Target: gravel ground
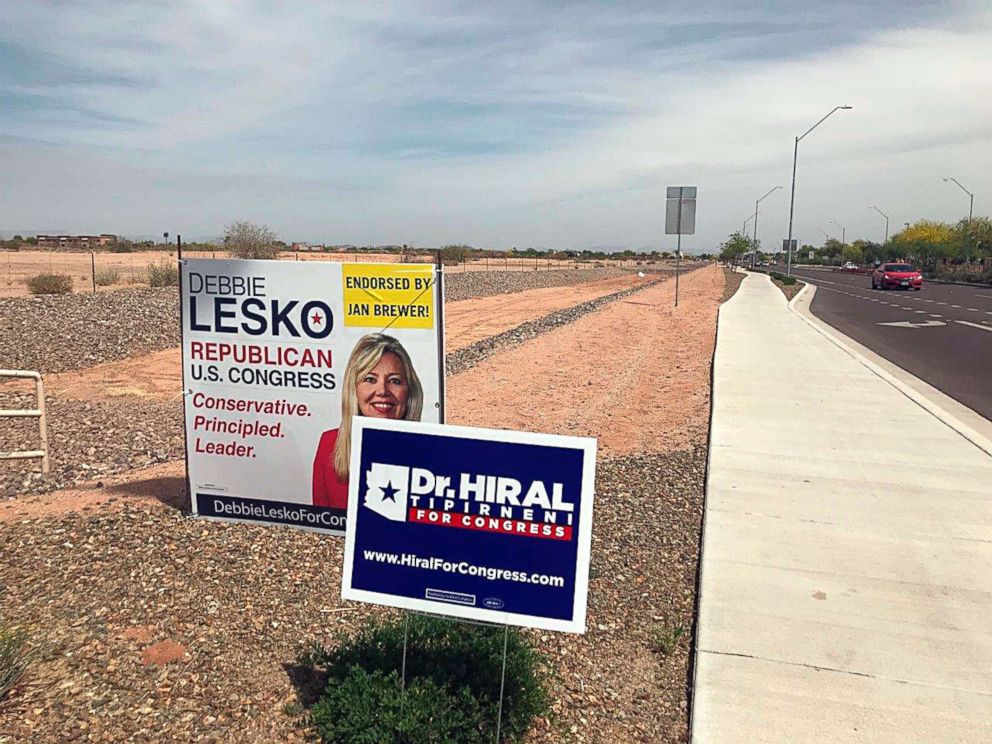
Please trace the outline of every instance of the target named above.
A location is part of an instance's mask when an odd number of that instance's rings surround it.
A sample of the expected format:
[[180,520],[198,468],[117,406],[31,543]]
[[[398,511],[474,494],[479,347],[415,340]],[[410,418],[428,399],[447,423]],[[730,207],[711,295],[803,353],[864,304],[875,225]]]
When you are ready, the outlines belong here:
[[[175,288],[129,289],[104,293],[0,299],[0,367],[41,371],[45,374],[82,368],[179,345],[178,294]],[[568,285],[631,274],[627,269],[604,268],[523,272],[472,272],[446,276],[446,299],[454,301],[514,292],[534,288]]]
[[[199,521],[161,505],[124,505],[119,508],[0,525],[4,558],[0,570],[0,616],[27,628],[43,653],[24,684],[0,706],[0,740],[43,742],[104,741],[184,741],[243,742],[302,741],[308,732],[298,729],[290,706],[297,701],[293,663],[300,646],[313,639],[331,643],[336,632],[352,630],[360,620],[392,611],[339,600],[343,541],[300,531]],[[698,446],[690,451],[607,460],[599,464],[587,632],[584,636],[529,632],[553,667],[553,718],[536,722],[529,742],[682,742],[686,727],[687,677],[706,448]],[[667,655],[656,648],[658,631],[681,626],[687,630]]]
[[[119,402],[93,402],[48,398],[48,429],[51,458],[51,472],[46,476],[34,471],[39,467],[39,460],[5,463],[0,469],[0,499],[20,493],[38,493],[61,489],[110,474],[143,467],[183,456],[182,409],[180,401],[131,400]],[[38,427],[36,419],[0,419],[0,449],[25,450],[38,448]],[[33,395],[8,395],[0,395],[0,408],[29,408],[35,405]]]
[[82,368],[179,344],[178,297],[176,288],[157,289],[127,289],[108,293],[59,296],[39,296],[0,300],[0,367],[40,371],[44,374]]
[[515,292],[528,289],[571,285],[586,282],[628,275],[637,269],[601,268],[577,269],[547,270],[527,272],[513,271],[470,272],[455,274],[446,274],[445,279],[445,299],[450,302]]
[[[37,471],[38,459],[5,463],[0,471],[0,498],[10,498],[19,493],[40,493],[66,488],[112,473],[116,473],[183,456],[182,403],[132,399],[109,402],[88,402],[58,399],[48,395],[47,399],[52,470],[46,477]],[[605,305],[647,288],[652,282],[558,311],[447,355],[448,374],[453,375],[467,370],[496,353],[570,323]],[[0,450],[26,450],[38,447],[38,427],[35,419],[0,419]],[[33,395],[6,395],[0,392],[0,407],[21,409],[35,406]],[[483,274],[465,274],[470,277]]]
[[724,267],[725,287],[721,303],[725,302],[731,298],[736,292],[743,280],[746,274],[741,272],[736,272],[728,268]]
[[772,279],[773,284],[781,290],[785,296],[787,301],[790,301],[805,285],[805,283],[797,280],[793,285],[785,285],[780,280]]
[[[0,524],[0,621],[23,624],[43,654],[24,683],[0,705],[0,741],[156,741],[260,742],[305,740],[309,732],[299,729],[292,709],[298,700],[295,654],[309,640],[331,643],[338,632],[353,630],[361,619],[393,611],[340,600],[341,540],[285,529],[194,520],[173,508],[182,501],[178,462],[151,468],[144,480],[97,489],[115,502],[92,508],[69,493],[25,497],[15,519]],[[559,742],[683,742],[686,738],[691,641],[706,456],[705,430],[692,427],[689,443],[599,458],[587,633],[581,636],[528,631],[552,666],[553,716],[536,722],[528,744]],[[155,431],[155,442],[135,449],[148,463],[179,452],[171,444],[181,425],[177,404],[157,403],[154,411],[129,401],[59,411],[66,421],[63,445],[94,451],[87,464],[97,467],[129,453],[138,429],[121,420],[141,421],[140,432]],[[693,417],[701,402],[686,377],[707,388],[708,366],[687,365],[672,357],[664,371],[678,376],[657,386],[664,393],[653,415],[630,418],[630,424],[667,433]],[[651,310],[646,298],[625,303],[654,319],[659,337],[678,335],[678,343],[709,359],[712,353],[712,328],[680,327],[694,315],[692,285],[705,286],[711,314],[725,276],[715,272],[719,287],[708,274],[687,283],[685,307],[678,313]],[[584,418],[584,393],[576,399],[574,434],[595,434],[601,422]],[[596,349],[607,358],[631,353],[626,338],[613,334]],[[101,449],[113,439],[96,432],[112,426],[128,453]],[[62,507],[34,517],[33,502],[48,498]],[[628,411],[615,411],[607,428],[619,437]],[[609,384],[617,391],[630,383],[622,375]],[[576,328],[599,316],[587,315],[568,326]],[[475,423],[494,426],[505,418],[505,409],[496,420]],[[452,406],[457,420],[469,412]],[[618,314],[614,304],[604,315]]]

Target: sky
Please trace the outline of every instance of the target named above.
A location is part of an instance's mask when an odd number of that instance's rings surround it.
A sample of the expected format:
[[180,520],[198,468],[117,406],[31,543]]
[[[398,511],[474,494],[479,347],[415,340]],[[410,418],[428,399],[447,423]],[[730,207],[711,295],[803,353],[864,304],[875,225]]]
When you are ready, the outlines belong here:
[[576,2],[244,2],[237,0],[4,0],[0,5],[0,234],[65,231],[149,236],[181,233],[188,240],[217,238],[234,219],[266,223],[285,241],[433,246],[456,242],[491,248],[674,247],[675,236],[664,236],[665,188],[679,184],[698,187],[696,233],[682,238],[684,250],[710,251],[754,213],[756,200],[781,185],[761,203],[756,234],[766,248],[779,246],[787,231],[794,140],[836,106],[845,105],[799,143],[794,236],[818,245],[828,236],[881,240],[886,223],[873,206],[890,216],[890,233],[919,218],[955,221],[967,216],[968,195],[942,178],[953,176],[975,194],[975,214],[989,214],[992,195],[992,4],[986,2],[742,2],[702,0],[696,3]]

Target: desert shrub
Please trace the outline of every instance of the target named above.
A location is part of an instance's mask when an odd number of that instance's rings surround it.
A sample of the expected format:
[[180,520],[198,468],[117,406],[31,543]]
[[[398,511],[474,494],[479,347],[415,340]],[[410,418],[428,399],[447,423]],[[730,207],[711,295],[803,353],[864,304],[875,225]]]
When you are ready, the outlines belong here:
[[278,259],[279,247],[274,233],[266,225],[257,225],[248,221],[244,220],[234,222],[226,227],[223,240],[225,248],[230,251],[234,257],[244,259]]
[[64,274],[41,274],[28,278],[26,282],[29,292],[36,295],[56,295],[71,294],[73,287],[73,282],[71,276]]
[[471,246],[465,245],[446,245],[441,248],[440,252],[442,261],[444,265],[453,265],[461,263],[467,260],[472,250]]
[[178,286],[179,282],[179,269],[176,262],[164,261],[157,264],[150,264],[148,267],[148,282],[151,287],[159,287]]
[[2,700],[16,684],[34,659],[34,655],[28,646],[26,633],[18,628],[8,628],[0,623],[0,700]]
[[[367,624],[355,637],[330,650],[317,645],[300,658],[301,665],[323,668],[328,676],[325,691],[309,713],[317,733],[329,744],[416,744],[428,742],[492,743],[497,720],[504,634],[503,628],[476,626],[412,614],[409,618],[405,692],[400,693],[404,629],[403,620]],[[508,637],[506,674],[501,735],[504,742],[518,742],[522,739],[534,717],[548,712],[548,697],[544,687],[545,670],[539,654],[519,631],[511,629]]]
[[111,268],[106,268],[95,271],[95,283],[99,286],[110,286],[118,283],[120,279],[120,273],[118,270]]

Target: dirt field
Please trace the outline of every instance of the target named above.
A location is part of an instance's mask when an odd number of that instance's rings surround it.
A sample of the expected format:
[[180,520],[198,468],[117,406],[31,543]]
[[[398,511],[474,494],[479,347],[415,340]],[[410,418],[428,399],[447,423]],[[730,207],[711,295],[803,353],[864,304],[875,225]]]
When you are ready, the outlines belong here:
[[[306,735],[284,709],[298,700],[290,668],[301,643],[353,629],[361,619],[389,611],[340,601],[341,541],[298,531],[191,520],[177,509],[184,501],[180,461],[104,478],[103,485],[0,501],[0,605],[47,645],[28,682],[0,708],[0,733],[18,741],[302,741]],[[672,309],[673,281],[649,286],[489,357],[448,381],[450,420],[455,423],[599,436],[600,447],[587,634],[582,636],[533,632],[532,637],[552,666],[553,718],[536,722],[530,742],[682,742],[687,724],[687,683],[703,485],[710,370],[717,310],[726,289],[723,269],[709,265],[683,278],[679,309]],[[87,376],[111,382],[122,402],[169,395],[177,389],[178,364],[173,350],[51,379],[52,394],[84,398],[96,392]],[[560,288],[528,290],[513,298],[486,298],[449,304],[450,344],[467,344],[506,325],[549,314],[566,302]],[[569,302],[607,294],[632,278],[569,288]],[[657,638],[680,628],[684,634],[669,654],[659,652]]]
[[[97,252],[91,257],[90,253],[61,251],[6,251],[0,251],[0,297],[20,297],[28,294],[25,282],[27,278],[43,273],[66,274],[73,278],[74,292],[91,292],[93,288],[93,274],[94,262],[96,272],[112,270],[118,273],[118,279],[112,285],[96,287],[97,291],[106,291],[125,287],[148,286],[148,266],[177,259],[174,251],[146,251],[130,253]],[[630,260],[617,260],[590,262],[533,258],[492,258],[474,260],[446,267],[447,272],[454,274],[470,271],[536,271],[603,266],[637,268],[637,264]],[[310,261],[396,263],[403,258],[398,254],[282,252],[279,259],[289,261]],[[184,251],[184,258],[226,258],[230,255],[223,251]],[[427,253],[415,256],[418,261],[432,262],[434,257]],[[673,270],[675,264],[658,264],[654,269]]]
[[[566,287],[545,288],[472,300],[448,303],[445,310],[446,328],[446,344],[449,351],[455,351],[551,312],[623,289],[636,286],[644,281],[635,275]],[[48,394],[56,397],[80,400],[110,400],[131,397],[169,399],[181,394],[181,361],[178,347],[75,371],[46,376],[45,382]]]

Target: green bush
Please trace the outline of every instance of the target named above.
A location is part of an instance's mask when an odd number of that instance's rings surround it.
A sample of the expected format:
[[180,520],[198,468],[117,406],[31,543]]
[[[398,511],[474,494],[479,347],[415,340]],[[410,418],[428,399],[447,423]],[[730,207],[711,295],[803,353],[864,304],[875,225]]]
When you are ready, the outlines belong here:
[[0,700],[1,702],[20,679],[34,658],[33,652],[29,650],[27,643],[27,635],[21,629],[5,627],[0,623]]
[[470,255],[472,250],[471,246],[465,245],[447,245],[442,247],[440,251],[443,265],[456,265],[467,260]]
[[111,268],[105,268],[95,272],[94,280],[97,286],[110,286],[118,283],[120,279],[120,273],[118,270]]
[[166,287],[179,285],[179,271],[177,263],[173,261],[164,261],[157,264],[150,264],[148,267],[148,279],[150,287]]
[[73,287],[73,282],[71,276],[64,274],[41,274],[28,278],[26,282],[29,292],[36,295],[58,295],[71,294]]
[[779,280],[783,285],[788,286],[792,286],[796,284],[796,278],[791,276],[780,276]]
[[[354,638],[329,651],[317,645],[299,659],[302,665],[323,668],[327,675],[326,689],[309,713],[318,734],[329,744],[418,744],[426,742],[492,743],[497,722],[504,633],[503,628],[483,627],[412,614],[409,618],[405,692],[400,692],[404,629],[403,620],[367,625]],[[523,738],[533,718],[548,712],[548,697],[544,687],[545,670],[540,656],[520,632],[509,630],[501,734],[503,742],[518,742]]]

